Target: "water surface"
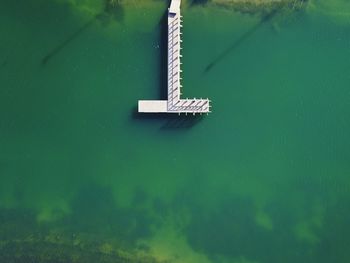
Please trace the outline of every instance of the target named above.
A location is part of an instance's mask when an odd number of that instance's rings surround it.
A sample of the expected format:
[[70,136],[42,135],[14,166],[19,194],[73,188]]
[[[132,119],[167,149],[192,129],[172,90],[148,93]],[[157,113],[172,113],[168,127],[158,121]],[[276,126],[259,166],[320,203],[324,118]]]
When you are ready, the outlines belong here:
[[235,263],[308,262],[349,262],[350,256],[346,245],[350,240],[349,222],[350,180],[350,90],[350,24],[346,22],[347,5],[337,0],[331,10],[326,4],[314,5],[304,11],[282,13],[264,21],[258,16],[246,15],[216,7],[196,5],[184,8],[183,49],[184,97],[209,97],[212,101],[212,114],[201,118],[140,116],[134,112],[138,99],[157,99],[164,94],[164,15],[167,5],[160,1],[140,3],[130,2],[120,6],[116,14],[104,13],[102,5],[86,1],[76,5],[62,1],[25,0],[18,1],[0,0],[0,9],[0,221],[0,260],[6,262],[70,262],[74,257],[77,262],[125,262],[128,257],[136,262],[140,258],[145,262],[231,262]]

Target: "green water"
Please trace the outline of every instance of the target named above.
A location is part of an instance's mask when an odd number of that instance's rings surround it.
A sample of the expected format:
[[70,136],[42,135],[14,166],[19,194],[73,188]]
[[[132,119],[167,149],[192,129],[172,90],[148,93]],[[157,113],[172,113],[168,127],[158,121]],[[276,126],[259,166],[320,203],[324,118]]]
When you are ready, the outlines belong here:
[[183,49],[184,97],[209,97],[212,101],[212,113],[202,118],[139,116],[134,112],[138,99],[158,99],[164,87],[164,34],[163,17],[167,7],[163,0],[138,4],[132,1],[120,6],[116,14],[94,19],[100,8],[96,1],[85,1],[75,6],[65,1],[23,0],[18,1],[0,0],[0,262],[126,262],[128,257],[143,262],[225,263],[320,262],[344,263],[350,261],[350,253],[347,247],[350,240],[350,88],[350,7],[347,2],[339,0],[330,9],[325,1],[309,3],[311,7],[299,12],[282,13],[262,23],[258,16],[246,15],[216,7],[196,5],[184,8]]

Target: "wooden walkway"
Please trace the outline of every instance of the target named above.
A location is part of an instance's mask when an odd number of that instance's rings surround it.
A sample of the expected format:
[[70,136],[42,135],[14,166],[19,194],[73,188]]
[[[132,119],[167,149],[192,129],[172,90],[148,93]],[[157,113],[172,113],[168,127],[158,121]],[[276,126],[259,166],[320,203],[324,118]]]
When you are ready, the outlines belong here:
[[158,113],[190,113],[194,114],[199,113],[210,113],[210,103],[209,99],[181,99],[181,79],[181,41],[181,29],[182,25],[180,9],[181,0],[172,0],[168,13],[168,87],[168,100],[139,100],[138,105],[138,111],[145,113],[149,112]]

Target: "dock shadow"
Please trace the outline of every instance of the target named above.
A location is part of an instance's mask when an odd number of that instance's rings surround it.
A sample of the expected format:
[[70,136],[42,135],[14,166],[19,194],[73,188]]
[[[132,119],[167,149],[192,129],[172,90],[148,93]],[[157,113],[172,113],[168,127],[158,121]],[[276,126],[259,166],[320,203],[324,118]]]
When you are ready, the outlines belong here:
[[205,118],[205,114],[199,115],[201,114],[192,115],[194,114],[187,114],[187,115],[183,113],[179,115],[175,113],[139,113],[136,106],[132,111],[131,118],[134,120],[152,122],[161,125],[159,130],[187,130],[192,128],[200,123]]
[[158,86],[158,95],[160,100],[167,100],[167,70],[168,64],[167,66],[168,44],[167,40],[168,38],[168,31],[167,22],[168,16],[166,11],[161,18],[158,25],[159,35],[158,43],[159,47],[159,71]]

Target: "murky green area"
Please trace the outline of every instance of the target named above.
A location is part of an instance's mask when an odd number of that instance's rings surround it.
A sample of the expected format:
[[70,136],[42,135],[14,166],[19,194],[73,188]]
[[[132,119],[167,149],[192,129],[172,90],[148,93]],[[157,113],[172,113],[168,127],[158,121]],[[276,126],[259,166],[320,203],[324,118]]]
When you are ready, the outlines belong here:
[[139,99],[158,99],[164,92],[164,16],[167,6],[163,1],[144,2],[130,1],[119,7],[117,12],[104,11],[100,1],[47,1],[42,0],[18,1],[0,0],[0,262],[150,262],[219,263],[326,262],[338,263],[349,262],[350,218],[350,9],[348,1],[311,1],[305,11],[282,13],[264,20],[258,16],[241,14],[218,7],[196,5],[184,7],[183,50],[184,97],[209,97],[212,101],[212,114],[201,118],[140,116],[134,112]]

